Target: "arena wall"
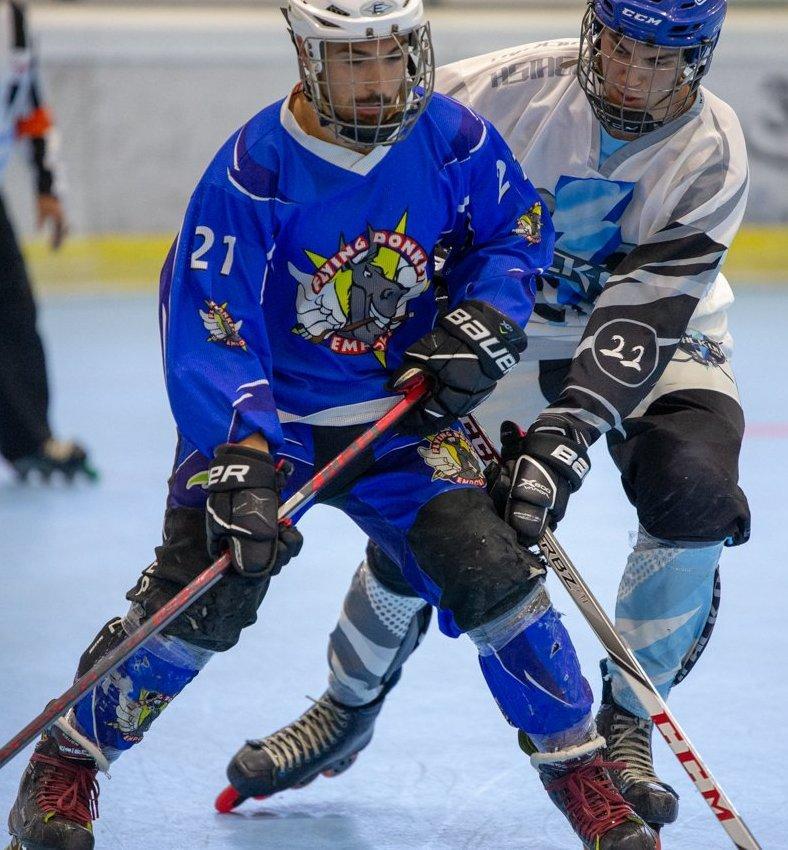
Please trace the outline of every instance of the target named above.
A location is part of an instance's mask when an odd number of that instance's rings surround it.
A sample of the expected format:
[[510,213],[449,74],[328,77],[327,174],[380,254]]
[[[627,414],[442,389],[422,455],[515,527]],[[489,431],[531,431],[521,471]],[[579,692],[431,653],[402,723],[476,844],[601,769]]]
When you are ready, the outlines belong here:
[[[92,249],[101,244],[108,264],[119,245],[152,245],[140,236],[157,235],[163,240],[175,232],[195,181],[218,146],[247,117],[288,91],[296,74],[294,58],[281,16],[276,9],[135,8],[61,5],[33,7],[32,22],[38,34],[49,97],[59,119],[68,181],[68,203],[73,230],[88,264]],[[708,86],[736,108],[744,128],[751,157],[752,187],[747,222],[778,234],[788,222],[788,70],[774,58],[783,55],[788,26],[786,11],[732,11],[708,79]],[[579,27],[578,11],[459,10],[438,7],[431,13],[438,60],[444,62],[506,46],[576,33]],[[22,231],[29,236],[32,222],[30,176],[18,160],[7,179],[6,192]]]

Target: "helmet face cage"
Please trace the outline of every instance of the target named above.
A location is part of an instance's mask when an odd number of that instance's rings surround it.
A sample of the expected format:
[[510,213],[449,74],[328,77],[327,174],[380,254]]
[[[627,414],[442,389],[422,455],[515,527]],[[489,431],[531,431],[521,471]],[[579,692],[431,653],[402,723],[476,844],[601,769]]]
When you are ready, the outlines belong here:
[[394,144],[406,138],[427,105],[434,89],[435,75],[435,61],[429,24],[425,23],[406,33],[394,33],[388,37],[371,37],[361,40],[331,40],[315,38],[295,39],[301,78],[305,93],[317,111],[322,125],[332,130],[338,143],[362,149]]
[[667,47],[631,38],[605,25],[597,15],[593,3],[589,3],[582,25],[577,76],[597,118],[606,130],[637,137],[652,131],[677,118],[693,105],[702,77],[708,72],[716,39],[685,47]]

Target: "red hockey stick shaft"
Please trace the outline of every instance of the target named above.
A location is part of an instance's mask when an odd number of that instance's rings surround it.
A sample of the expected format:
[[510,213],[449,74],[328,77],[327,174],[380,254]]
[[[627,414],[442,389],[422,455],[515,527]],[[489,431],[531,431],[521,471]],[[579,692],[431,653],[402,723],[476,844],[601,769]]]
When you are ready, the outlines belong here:
[[[706,802],[738,850],[761,850],[761,846],[755,838],[678,723],[628,644],[618,633],[609,617],[549,528],[538,544],[548,564],[556,574],[611,658],[618,666],[640,702]],[[474,447],[484,462],[500,461],[500,454],[473,416],[463,418],[462,423]]]
[[[0,769],[48,727],[49,727],[110,672],[125,661],[145,640],[159,632],[217,583],[231,567],[230,556],[225,553],[147,620],[136,630],[81,677],[67,690],[3,746],[0,750]],[[280,521],[292,516],[298,509],[305,506],[331,481],[379,437],[396,423],[427,395],[429,388],[427,379],[419,372],[414,379],[403,389],[404,395],[389,411],[341,452],[280,507],[279,512]]]

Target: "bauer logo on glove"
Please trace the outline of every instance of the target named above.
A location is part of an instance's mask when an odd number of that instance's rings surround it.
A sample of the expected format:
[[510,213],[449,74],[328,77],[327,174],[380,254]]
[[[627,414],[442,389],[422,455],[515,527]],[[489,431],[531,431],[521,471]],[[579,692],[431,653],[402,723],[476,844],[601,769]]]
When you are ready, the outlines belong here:
[[415,368],[428,374],[435,382],[430,396],[419,411],[410,417],[405,427],[422,434],[435,434],[469,413],[491,394],[497,382],[518,363],[526,344],[525,332],[503,314],[485,302],[470,300],[462,303],[447,315],[439,319],[434,329],[413,344],[404,352],[402,365],[393,377],[390,387],[399,390],[405,377]]
[[238,482],[243,484],[245,481],[250,469],[248,465],[233,464],[225,466],[213,464],[208,473],[208,486],[227,483],[230,479],[234,479]]
[[[493,360],[501,372],[501,376],[507,374],[519,361],[519,356],[511,352],[479,319],[475,319],[468,311],[460,307],[445,316],[445,321],[455,326]],[[498,329],[503,333],[509,333],[513,332],[513,326],[506,322],[501,322]]]
[[590,469],[590,465],[588,461],[581,457],[574,451],[565,444],[561,444],[551,452],[551,456],[572,469],[577,475],[581,481]]

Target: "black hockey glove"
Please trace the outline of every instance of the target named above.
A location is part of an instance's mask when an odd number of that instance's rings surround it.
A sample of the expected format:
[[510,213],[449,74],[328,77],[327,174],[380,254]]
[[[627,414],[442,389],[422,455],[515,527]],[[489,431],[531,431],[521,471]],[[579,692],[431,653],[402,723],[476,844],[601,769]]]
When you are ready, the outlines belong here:
[[278,523],[279,494],[293,468],[287,462],[276,465],[270,454],[245,446],[228,444],[218,447],[208,473],[206,521],[209,554],[217,559],[228,547],[234,568],[243,576],[267,578],[278,573],[285,564],[299,553],[303,542],[301,534],[291,523]]
[[526,347],[526,335],[522,329],[498,310],[483,302],[471,300],[463,302],[453,310],[438,319],[434,329],[405,350],[402,364],[391,380],[390,387],[397,390],[416,368],[434,379],[433,389],[428,400],[407,418],[404,428],[424,434],[435,433],[471,411],[490,395],[498,381],[516,365]]
[[573,419],[565,415],[546,414],[539,416],[525,434],[514,422],[507,421],[501,424],[502,464],[491,464],[487,472],[488,490],[500,515],[516,531],[519,543],[527,547],[536,544],[546,528],[554,529],[565,514],[569,496],[579,488],[590,467],[587,451],[588,441]]

